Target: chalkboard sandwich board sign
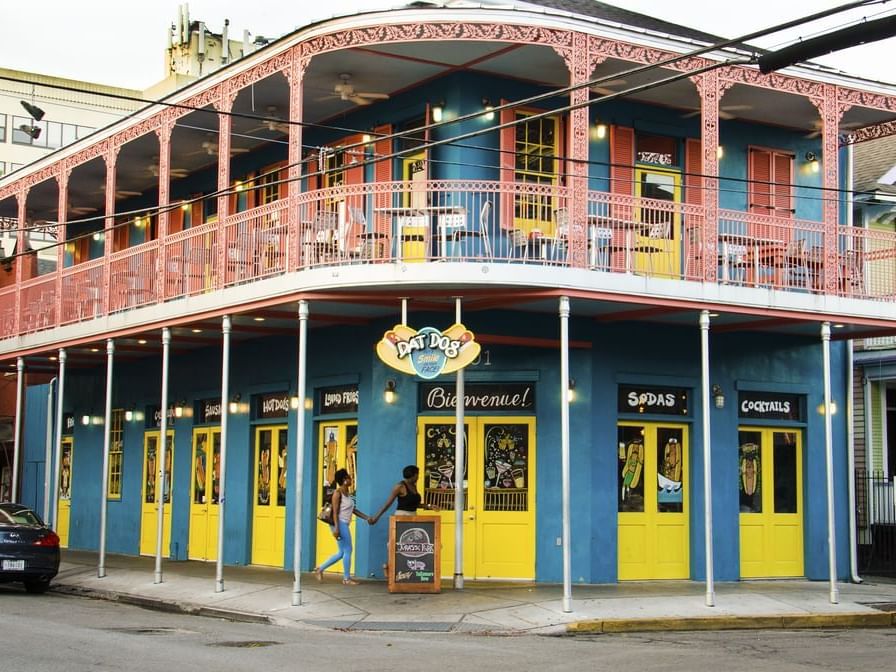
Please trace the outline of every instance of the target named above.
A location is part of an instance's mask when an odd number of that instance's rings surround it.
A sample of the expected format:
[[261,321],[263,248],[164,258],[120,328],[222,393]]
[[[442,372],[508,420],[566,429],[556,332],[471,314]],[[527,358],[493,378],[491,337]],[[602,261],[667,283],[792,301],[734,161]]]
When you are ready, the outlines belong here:
[[387,565],[388,592],[421,593],[437,593],[441,592],[440,569],[440,528],[441,518],[432,516],[392,516],[390,520],[389,533],[389,551]]

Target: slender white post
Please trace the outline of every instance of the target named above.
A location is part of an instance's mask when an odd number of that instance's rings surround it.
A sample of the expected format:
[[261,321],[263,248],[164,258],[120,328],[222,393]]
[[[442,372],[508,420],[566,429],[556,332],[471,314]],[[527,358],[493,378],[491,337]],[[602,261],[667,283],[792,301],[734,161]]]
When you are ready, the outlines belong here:
[[830,359],[830,343],[831,329],[830,322],[823,322],[821,328],[821,334],[823,350],[823,378],[825,437],[825,455],[827,490],[828,543],[829,561],[830,603],[835,604],[839,603],[839,590],[837,584],[836,561],[835,519],[834,496],[833,465],[832,430],[831,382]]
[[50,512],[50,497],[52,481],[53,459],[53,392],[58,378],[54,377],[48,384],[48,388],[46,412],[45,460],[44,489],[43,516],[45,521],[49,521]]
[[[62,448],[63,416],[63,402],[65,387],[65,373],[67,354],[64,348],[60,348],[58,355],[58,361],[59,365],[57,398],[56,419],[55,454],[55,466],[60,464]],[[59,480],[59,468],[54,468],[54,481],[53,491],[54,495],[51,500],[52,516],[52,528],[57,528]]]
[[569,405],[569,327],[570,305],[568,296],[561,296],[559,302],[560,334],[560,346],[561,364],[560,368],[561,420],[561,484],[562,506],[562,551],[563,573],[563,592],[562,607],[564,612],[568,613],[572,612],[571,580],[570,466]]
[[714,569],[712,539],[713,535],[712,502],[711,440],[709,362],[709,334],[710,322],[709,311],[705,310],[700,313],[699,321],[701,336],[701,380],[703,451],[704,491],[705,559],[706,584],[705,605],[709,607],[715,606],[714,599]]
[[[224,592],[223,571],[224,539],[225,521],[225,499],[226,463],[229,409],[229,370],[231,319],[228,314],[222,317],[222,332],[223,336],[222,349],[221,415],[220,452],[220,472],[218,476],[218,529],[215,592]],[[212,458],[212,469],[214,469],[214,462]]]
[[98,578],[102,578],[106,575],[105,570],[106,539],[108,492],[108,474],[111,436],[113,375],[114,352],[115,348],[113,339],[107,339],[107,369],[104,430],[104,436],[101,483],[100,532],[99,549]]
[[[464,369],[459,369],[456,374],[456,398],[455,419],[456,423],[455,460],[455,511],[455,568],[453,580],[455,590],[462,590],[464,586],[463,565],[463,526],[464,504],[464,475],[465,471],[464,454],[465,435],[464,428],[465,393],[464,388]],[[461,298],[456,296],[455,301],[456,313],[455,322],[461,323]],[[471,510],[471,516],[477,513]]]
[[13,459],[13,466],[9,500],[14,502],[18,500],[18,477],[21,448],[22,428],[22,418],[24,402],[24,358],[18,356],[17,361],[17,383],[16,410],[14,430]]
[[301,606],[301,588],[300,569],[302,545],[301,539],[303,516],[302,495],[304,475],[305,415],[304,401],[306,392],[307,328],[309,309],[308,301],[302,300],[299,303],[299,337],[297,387],[298,402],[296,412],[296,438],[294,514],[294,556],[293,560],[294,580],[292,599],[292,606]]
[[164,501],[166,482],[165,464],[167,448],[168,390],[168,379],[170,344],[171,338],[170,331],[167,327],[162,330],[162,342],[163,350],[160,425],[160,436],[159,445],[157,450],[159,475],[158,481],[159,485],[156,495],[157,515],[157,539],[154,578],[154,583],[158,584],[163,582],[162,569],[162,553],[164,522]]

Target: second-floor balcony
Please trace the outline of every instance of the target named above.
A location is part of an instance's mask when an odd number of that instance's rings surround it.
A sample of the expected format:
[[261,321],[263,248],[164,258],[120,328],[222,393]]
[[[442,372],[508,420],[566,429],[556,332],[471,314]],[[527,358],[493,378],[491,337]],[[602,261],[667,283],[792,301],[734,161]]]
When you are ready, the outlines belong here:
[[896,237],[891,233],[840,226],[831,247],[822,223],[719,208],[715,221],[708,221],[705,206],[589,190],[584,209],[576,209],[567,188],[495,181],[440,180],[436,181],[397,181],[334,187],[302,193],[136,245],[102,257],[31,278],[0,290],[0,338],[7,338],[206,293],[275,276],[326,266],[390,264],[479,263],[583,269],[593,272],[592,287],[599,290],[609,274],[627,274],[681,281],[829,295],[891,303],[896,299]]

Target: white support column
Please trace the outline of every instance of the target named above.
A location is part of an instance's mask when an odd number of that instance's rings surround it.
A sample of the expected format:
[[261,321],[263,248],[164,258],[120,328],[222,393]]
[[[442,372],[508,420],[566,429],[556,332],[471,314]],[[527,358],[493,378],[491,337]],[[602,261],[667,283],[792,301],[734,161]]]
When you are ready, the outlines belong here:
[[[59,365],[57,398],[56,419],[55,456],[54,464],[60,464],[62,448],[63,416],[63,404],[65,388],[65,373],[67,354],[64,348],[60,348],[58,355],[58,361]],[[53,488],[53,497],[51,498],[52,518],[52,522],[51,526],[55,529],[57,525],[58,505],[59,479],[59,469],[54,469]]]
[[113,339],[107,339],[107,369],[103,450],[101,484],[100,530],[98,572],[98,579],[106,576],[105,567],[106,535],[108,499],[108,477],[111,434],[112,412],[113,370],[115,348]]
[[223,570],[225,516],[226,462],[229,414],[229,375],[231,319],[228,314],[222,317],[222,369],[221,398],[220,471],[218,481],[218,530],[215,592],[224,592]]
[[[465,440],[464,425],[465,396],[464,387],[464,371],[462,367],[456,374],[456,398],[455,419],[456,425],[455,440],[455,468],[454,472],[455,480],[455,553],[454,588],[461,591],[464,587],[463,564],[463,526],[464,504],[464,475],[465,471],[464,456],[464,444]],[[461,307],[461,298],[456,296],[455,301],[456,314],[455,322],[460,324],[462,320]],[[477,515],[475,511],[471,509],[471,515]]]
[[[22,427],[22,417],[24,405],[24,358],[18,356],[17,361],[17,386],[13,452],[13,466],[11,483],[10,500],[14,502],[18,500],[18,475],[21,449]],[[17,262],[17,266],[21,266],[21,262]]]
[[565,613],[572,613],[571,578],[570,466],[569,405],[569,327],[570,305],[568,296],[561,296],[559,302],[561,368],[560,366],[561,422],[561,476],[563,588],[562,608]]
[[160,438],[158,450],[159,487],[156,493],[157,519],[157,538],[154,578],[155,585],[163,582],[162,570],[162,553],[164,522],[164,505],[166,482],[165,464],[167,447],[168,387],[169,358],[171,337],[170,330],[166,326],[162,332],[163,359],[162,366],[162,377],[160,423]]
[[52,482],[52,475],[54,467],[53,460],[53,400],[54,396],[53,392],[58,378],[54,377],[48,384],[46,411],[45,461],[44,478],[44,497],[42,514],[45,521],[49,521],[49,517],[51,512],[50,505],[50,501]]
[[308,301],[303,300],[299,301],[299,337],[297,387],[298,402],[296,412],[296,436],[295,477],[294,522],[294,556],[293,560],[294,582],[291,606],[301,606],[301,585],[300,574],[302,546],[301,542],[303,514],[302,497],[304,474],[305,444],[305,418],[306,412],[304,401],[306,393],[307,359],[307,327],[309,312]]
[[709,351],[709,334],[710,322],[709,311],[703,310],[700,314],[699,320],[701,339],[701,377],[703,452],[704,508],[705,543],[705,564],[706,582],[705,605],[709,607],[715,606],[714,597],[714,569],[712,540],[713,536],[712,503],[711,433],[710,412]]
[[832,426],[830,351],[830,343],[831,329],[830,322],[823,322],[821,328],[821,332],[823,356],[823,379],[825,438],[825,453],[827,496],[828,537],[829,563],[830,603],[836,605],[839,601],[839,590],[837,584],[835,521],[833,466]]

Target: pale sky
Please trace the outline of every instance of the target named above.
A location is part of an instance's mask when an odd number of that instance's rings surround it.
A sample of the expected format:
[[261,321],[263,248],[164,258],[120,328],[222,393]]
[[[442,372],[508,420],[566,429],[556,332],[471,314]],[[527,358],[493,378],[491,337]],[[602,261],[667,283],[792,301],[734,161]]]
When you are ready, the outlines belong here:
[[[167,27],[174,21],[180,2],[169,0],[45,0],[40,3],[4,2],[0,27],[0,66],[4,67],[140,89],[162,79]],[[678,0],[669,3],[656,0],[610,0],[609,3],[725,37],[735,37],[828,8],[846,4],[845,0],[747,0],[739,3],[716,0]],[[231,38],[240,39],[245,28],[255,36],[278,37],[313,19],[326,18],[333,15],[401,5],[401,0],[325,0],[319,4],[326,9],[314,9],[314,0],[194,0],[189,3],[191,20],[203,20],[211,32],[220,33],[225,18],[229,19]],[[816,59],[851,74],[896,84],[896,37]],[[773,48],[864,17],[872,19],[896,13],[896,0],[882,0],[878,3],[795,31],[754,41],[757,46]]]

